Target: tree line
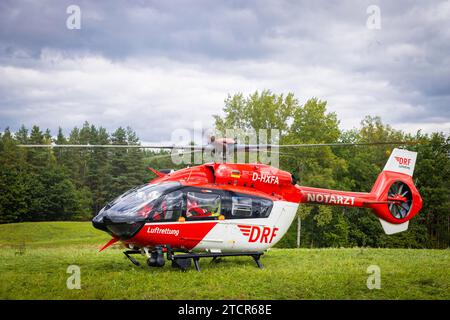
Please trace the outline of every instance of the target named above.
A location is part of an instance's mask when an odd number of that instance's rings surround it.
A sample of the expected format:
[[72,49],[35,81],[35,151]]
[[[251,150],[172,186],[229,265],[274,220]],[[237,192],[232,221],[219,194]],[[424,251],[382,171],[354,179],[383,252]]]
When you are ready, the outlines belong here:
[[[355,246],[434,248],[448,248],[450,241],[450,156],[449,137],[441,132],[426,134],[419,131],[414,134],[408,134],[383,123],[379,117],[368,116],[362,120],[360,127],[350,130],[340,130],[337,114],[327,111],[327,102],[312,98],[302,105],[292,94],[276,94],[266,90],[246,96],[238,94],[228,96],[225,101],[222,116],[214,116],[214,126],[219,132],[228,129],[280,129],[280,144],[355,142],[416,141],[416,145],[400,146],[419,153],[415,170],[414,181],[424,201],[422,210],[411,222],[407,232],[391,236],[385,236],[377,218],[366,209],[345,208],[314,205],[300,205],[297,218],[301,221],[300,247]],[[12,133],[7,127],[0,135],[0,223],[55,220],[89,220],[108,202],[130,188],[147,182],[155,177],[148,169],[148,164],[157,169],[168,168],[181,168],[172,164],[166,151],[148,151],[132,148],[18,148],[17,144],[94,144],[135,145],[141,143],[133,129],[119,127],[110,134],[106,129],[85,122],[80,128],[74,127],[66,137],[60,127],[55,137],[48,129],[42,131],[37,125],[29,129],[24,126]],[[369,191],[388,158],[393,146],[374,146],[293,148],[280,155],[280,168],[292,173],[300,185],[356,191]],[[298,223],[293,223],[289,231],[277,246],[295,248],[298,244],[297,233]]]
[[36,148],[18,148],[17,144],[50,144],[54,142],[59,145],[72,144],[96,144],[135,145],[140,142],[136,134],[131,128],[120,127],[111,134],[103,127],[97,127],[86,122],[80,129],[76,127],[71,130],[69,136],[65,137],[61,128],[54,139],[49,130],[42,131],[37,125],[28,130],[24,125],[14,134],[8,128],[1,134],[0,145],[0,223],[31,221],[62,220],[84,220],[91,219],[106,203],[132,187],[148,182],[151,178],[145,168],[145,153],[138,149],[128,149]]

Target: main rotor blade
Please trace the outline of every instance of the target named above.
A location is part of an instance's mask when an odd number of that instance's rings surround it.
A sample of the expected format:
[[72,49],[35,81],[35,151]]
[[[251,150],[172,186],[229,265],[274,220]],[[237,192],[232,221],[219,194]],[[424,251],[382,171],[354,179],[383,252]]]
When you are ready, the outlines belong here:
[[[291,157],[293,158],[297,158],[297,154],[296,156],[295,154],[281,151],[269,150],[268,148],[267,152],[271,154],[277,154],[283,156]],[[238,151],[251,152],[256,152],[259,150],[257,149],[248,149],[246,150],[240,150]]]
[[[150,157],[149,158],[150,161],[156,159],[158,159],[170,157],[172,156],[172,153],[168,153],[170,154],[158,155]],[[197,153],[202,152],[202,150],[194,150],[196,151],[185,152],[174,154],[178,156],[191,155]]]
[[91,144],[84,145],[72,144],[68,145],[46,144],[21,144],[17,147],[30,148],[89,148],[125,148],[130,149],[128,148],[143,149],[178,149],[182,150],[189,149],[200,150],[204,150],[206,146],[178,146],[172,145],[174,146],[163,145],[157,146],[159,145],[116,145],[112,144],[108,145],[89,145]]
[[20,144],[19,147],[28,148],[124,148],[131,149],[129,148],[142,149],[167,149],[174,150],[172,149],[187,150],[208,150],[223,149],[224,150],[233,148],[234,150],[241,151],[239,150],[248,151],[256,151],[260,149],[298,148],[307,147],[305,148],[314,147],[337,147],[360,146],[392,145],[411,145],[418,144],[418,142],[408,141],[389,141],[391,142],[343,143],[323,143],[301,144],[289,144],[281,145],[263,144],[259,145],[255,144],[251,145],[239,144],[227,144],[218,146],[210,145],[199,146],[191,145],[186,146],[166,145],[121,145],[107,144],[109,145],[73,144],[60,145],[54,144]]
[[413,145],[418,144],[418,142],[410,141],[389,141],[387,142],[372,142],[350,143],[322,143],[300,144],[294,144],[274,145],[270,144],[262,145],[233,145],[237,149],[243,149],[247,150],[252,149],[270,149],[285,148],[308,147],[337,147],[360,146],[366,146],[389,145]]

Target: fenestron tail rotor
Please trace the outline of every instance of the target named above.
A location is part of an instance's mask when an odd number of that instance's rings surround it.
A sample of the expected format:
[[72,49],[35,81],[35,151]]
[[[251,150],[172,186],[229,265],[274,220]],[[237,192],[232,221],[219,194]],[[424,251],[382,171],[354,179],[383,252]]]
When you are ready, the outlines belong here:
[[389,189],[388,194],[388,199],[389,205],[388,203],[389,210],[392,216],[398,219],[402,219],[409,215],[412,205],[412,201],[413,199],[411,190],[407,184],[401,181],[396,181],[398,182],[393,183]]

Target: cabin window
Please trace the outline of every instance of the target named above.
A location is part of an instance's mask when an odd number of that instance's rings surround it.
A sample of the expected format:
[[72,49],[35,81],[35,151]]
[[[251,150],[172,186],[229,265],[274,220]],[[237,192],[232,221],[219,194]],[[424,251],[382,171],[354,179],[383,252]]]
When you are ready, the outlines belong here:
[[183,207],[183,192],[178,190],[167,194],[167,195],[163,196],[161,200],[155,209],[153,209],[149,217],[150,221],[176,221],[181,215]]
[[272,207],[272,201],[270,200],[259,198],[261,199],[253,199],[253,205],[254,203],[253,210],[253,214],[256,218],[257,217],[267,218],[270,214]]
[[237,197],[232,197],[232,215],[238,217],[251,217],[252,215],[252,199],[247,197],[239,197],[235,196]]
[[239,218],[267,218],[270,214],[272,206],[272,201],[266,199],[253,197],[237,196],[232,196],[232,208],[231,213],[232,217]]
[[206,192],[187,192],[187,199],[186,218],[191,219],[205,219],[218,217],[220,215],[221,205],[221,200],[220,195],[214,193]]

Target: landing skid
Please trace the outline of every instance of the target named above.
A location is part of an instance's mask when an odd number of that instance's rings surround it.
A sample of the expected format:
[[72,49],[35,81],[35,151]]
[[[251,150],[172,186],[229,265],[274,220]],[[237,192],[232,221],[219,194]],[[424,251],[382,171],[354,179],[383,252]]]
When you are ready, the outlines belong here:
[[[166,247],[167,256],[167,260],[172,261],[172,266],[183,270],[184,271],[190,267],[190,258],[194,263],[195,268],[199,273],[201,270],[199,264],[199,260],[202,258],[213,258],[212,262],[219,262],[221,257],[244,256],[249,256],[253,258],[258,268],[262,269],[264,268],[259,258],[265,253],[259,252],[236,252],[214,253],[189,253],[177,254],[175,255],[170,247]],[[136,266],[140,266],[140,263],[129,255],[135,254],[139,254],[143,253],[139,250],[128,250],[123,252],[128,259]],[[153,252],[155,253],[158,251],[162,259],[162,248],[158,246],[158,250]],[[157,266],[161,267],[163,265],[156,265],[154,264],[150,266]]]
[[201,270],[199,264],[200,258],[213,258],[213,262],[222,257],[233,256],[251,256],[254,260],[258,267],[258,268],[263,269],[263,265],[260,261],[260,257],[264,254],[261,252],[246,252],[212,253],[191,253],[181,254],[175,255],[168,251],[167,256],[168,260],[189,259],[193,259],[194,265],[196,270],[200,272]]

